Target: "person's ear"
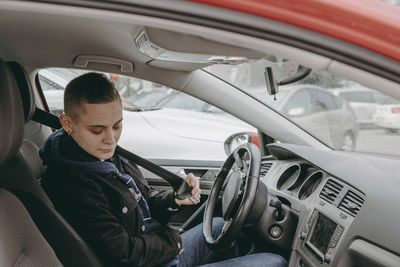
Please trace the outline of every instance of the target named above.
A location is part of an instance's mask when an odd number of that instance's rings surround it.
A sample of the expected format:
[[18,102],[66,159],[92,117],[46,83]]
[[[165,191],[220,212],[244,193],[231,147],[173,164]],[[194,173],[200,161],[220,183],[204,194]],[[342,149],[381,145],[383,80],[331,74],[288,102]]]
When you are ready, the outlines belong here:
[[69,116],[65,114],[61,114],[59,118],[61,124],[65,131],[70,135],[72,131],[72,120]]

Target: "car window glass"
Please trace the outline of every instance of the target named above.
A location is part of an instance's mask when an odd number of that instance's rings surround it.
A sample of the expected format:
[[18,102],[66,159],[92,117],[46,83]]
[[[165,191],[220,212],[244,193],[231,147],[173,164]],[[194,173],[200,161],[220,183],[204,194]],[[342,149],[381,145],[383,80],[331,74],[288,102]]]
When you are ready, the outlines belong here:
[[[231,136],[238,133],[246,132],[256,134],[257,130],[248,124],[205,102],[186,94],[157,83],[126,76],[107,73],[104,73],[115,85],[121,96],[123,107],[123,129],[119,144],[123,147],[141,156],[152,159],[175,160],[185,160],[216,161],[222,163],[226,157],[224,142]],[[63,111],[63,99],[64,89],[70,80],[88,71],[69,69],[50,69],[39,70],[39,81],[51,113],[59,116]],[[258,138],[253,138],[252,142],[258,143]]]
[[[47,80],[43,78],[39,78],[41,85],[41,86],[44,91],[51,90],[58,90],[57,85],[53,83],[52,83]],[[60,88],[61,90],[63,89],[61,88]]]
[[167,108],[173,108],[189,110],[202,111],[205,109],[206,103],[191,96],[183,93],[179,93],[171,96],[167,99],[158,103],[159,108],[160,107]]
[[216,113],[220,113],[225,112],[220,109],[212,105],[208,104],[207,104],[204,109],[205,112]]
[[328,105],[324,98],[320,92],[315,90],[311,90],[311,104],[313,108],[313,112],[322,112],[327,111],[329,110]]
[[286,99],[287,95],[290,91],[288,90],[280,90],[279,94],[275,97],[268,95],[266,88],[264,88],[260,90],[249,90],[249,93],[256,98],[267,104],[269,106],[275,109],[277,109],[284,100]]
[[41,84],[42,89],[45,90],[64,90],[63,86],[51,80],[46,78],[45,76],[41,75],[39,75],[39,80]]
[[315,105],[319,110],[320,111],[324,111],[333,110],[337,108],[337,105],[331,95],[320,90],[311,90],[313,98],[314,102],[315,100]]
[[[284,79],[293,76],[300,64],[275,56],[271,56],[263,59],[249,60],[245,63],[234,65],[213,65],[204,69],[237,88],[259,100],[331,148],[339,150],[346,150],[396,155],[400,155],[400,139],[398,135],[400,131],[400,102],[373,88],[368,88],[356,82],[325,71],[313,70],[304,78],[292,83],[278,86],[278,93],[274,96],[268,94],[266,84],[265,71],[268,66],[272,71],[275,85]],[[306,101],[304,96],[296,96],[296,92],[310,88],[309,106],[300,107],[299,103]],[[308,113],[316,116],[300,116]]]
[[335,104],[335,108],[339,109],[342,108],[343,104],[344,104],[344,100],[342,98],[338,97],[335,97],[334,95],[332,96],[331,96]]
[[135,105],[139,107],[153,107],[158,106],[158,103],[164,99],[170,95],[168,94],[170,94],[168,90],[162,90],[158,91],[154,91],[146,92],[140,94],[132,95],[125,99],[127,100]]
[[349,92],[343,92],[339,94],[341,97],[350,102],[355,102],[372,103],[374,102],[374,98],[372,92],[364,91],[351,91]]
[[382,104],[399,104],[400,102],[399,100],[394,99],[394,98],[383,94],[378,92],[374,92],[373,94],[374,98],[375,99],[377,103]]
[[291,111],[292,113],[294,109],[302,109],[302,114],[300,115],[307,115],[310,105],[310,98],[309,94],[307,90],[301,90],[297,92],[287,100],[287,102],[283,109],[283,111],[286,115],[291,116]]

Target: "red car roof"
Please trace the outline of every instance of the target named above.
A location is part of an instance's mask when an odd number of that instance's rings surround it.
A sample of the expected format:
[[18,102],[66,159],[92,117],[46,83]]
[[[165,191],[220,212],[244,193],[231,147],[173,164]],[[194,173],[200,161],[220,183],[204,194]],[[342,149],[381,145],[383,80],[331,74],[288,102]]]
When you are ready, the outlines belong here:
[[266,17],[298,26],[338,38],[346,41],[351,42],[400,61],[400,7],[394,6],[379,0],[337,0],[333,1],[327,0],[191,0],[198,2],[222,7],[260,16]]

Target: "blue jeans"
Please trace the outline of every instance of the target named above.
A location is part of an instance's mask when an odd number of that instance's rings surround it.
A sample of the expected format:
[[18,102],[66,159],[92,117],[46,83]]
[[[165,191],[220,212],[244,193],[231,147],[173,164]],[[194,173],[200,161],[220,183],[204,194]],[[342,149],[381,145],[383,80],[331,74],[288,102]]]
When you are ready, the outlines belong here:
[[[236,257],[235,253],[231,253],[230,257],[235,257],[223,261],[211,263],[217,258],[217,254],[213,250],[209,249],[203,236],[202,228],[202,224],[200,224],[181,235],[183,247],[184,251],[178,257],[179,260],[178,267],[189,267],[198,266],[204,264],[208,267],[220,266],[248,266],[257,267],[261,266],[276,267],[282,267],[287,266],[286,260],[282,257],[278,255],[270,253],[259,253],[240,257]],[[214,218],[212,225],[212,235],[216,238],[221,231],[225,221],[221,218]]]

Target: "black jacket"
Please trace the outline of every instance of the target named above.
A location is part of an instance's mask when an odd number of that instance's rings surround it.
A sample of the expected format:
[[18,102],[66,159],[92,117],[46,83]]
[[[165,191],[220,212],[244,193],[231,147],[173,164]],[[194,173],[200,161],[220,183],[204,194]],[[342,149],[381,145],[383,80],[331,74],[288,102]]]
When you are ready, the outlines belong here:
[[[170,260],[178,254],[181,248],[181,240],[178,232],[164,225],[158,227],[148,234],[144,234],[143,223],[137,201],[120,177],[114,174],[98,175],[70,165],[59,163],[49,165],[42,179],[42,185],[57,209],[76,230],[87,243],[92,247],[107,266],[152,266]],[[138,168],[134,164],[123,162],[124,168],[133,178],[149,205],[152,217],[164,224],[169,216],[168,207],[173,207],[175,203],[172,191],[155,191],[149,187]]]

